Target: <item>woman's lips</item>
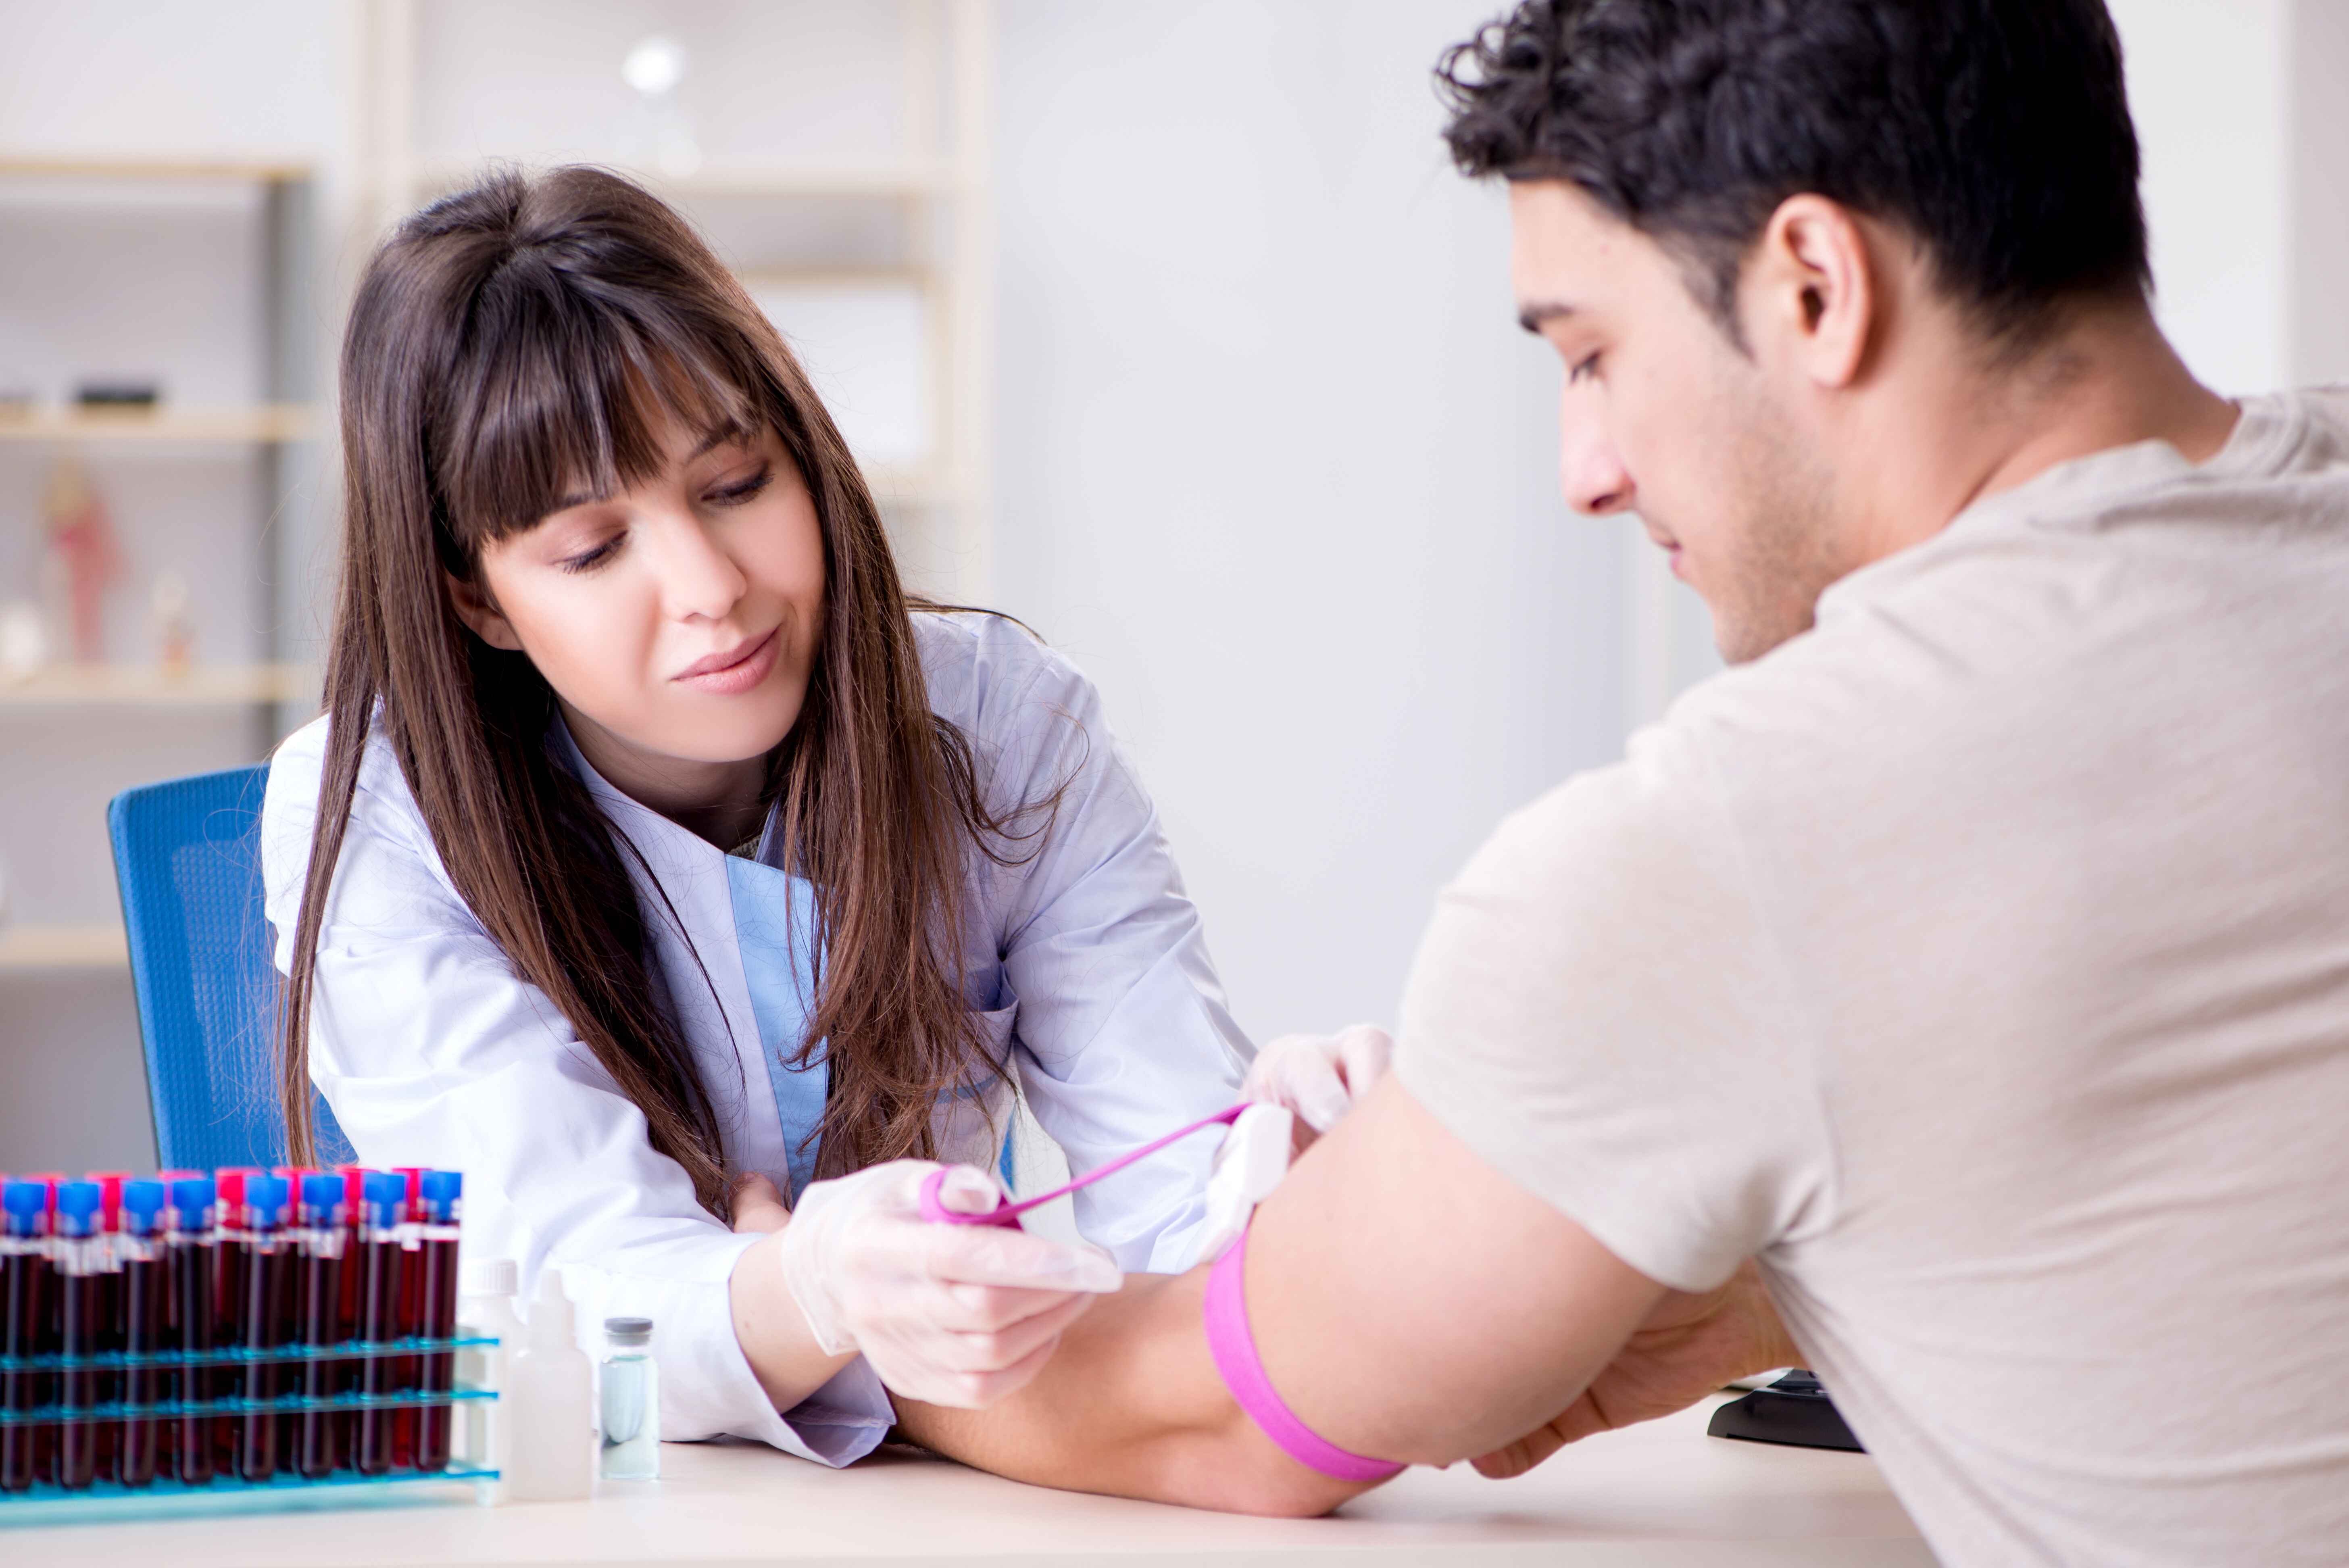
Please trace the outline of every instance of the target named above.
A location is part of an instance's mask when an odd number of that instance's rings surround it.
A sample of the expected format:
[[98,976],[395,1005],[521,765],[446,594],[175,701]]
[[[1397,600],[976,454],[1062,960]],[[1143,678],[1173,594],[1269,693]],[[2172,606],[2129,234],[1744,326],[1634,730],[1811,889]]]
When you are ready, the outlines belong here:
[[712,695],[737,695],[757,687],[774,668],[780,646],[780,627],[761,638],[696,662],[673,679],[676,682]]

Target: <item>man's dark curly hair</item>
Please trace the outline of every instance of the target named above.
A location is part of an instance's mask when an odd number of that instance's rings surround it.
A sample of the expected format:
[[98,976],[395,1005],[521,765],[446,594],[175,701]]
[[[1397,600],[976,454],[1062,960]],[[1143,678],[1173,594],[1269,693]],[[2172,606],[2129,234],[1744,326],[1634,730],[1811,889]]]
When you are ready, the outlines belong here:
[[1444,55],[1435,74],[1454,114],[1445,134],[1457,164],[1472,176],[1566,180],[1687,263],[1697,296],[1738,342],[1733,303],[1741,264],[1779,202],[1812,192],[1911,233],[1930,256],[1939,286],[1967,306],[1990,337],[2018,347],[2036,337],[2067,299],[2142,294],[2150,287],[2137,140],[2127,109],[2117,35],[2101,0],[1526,0]]

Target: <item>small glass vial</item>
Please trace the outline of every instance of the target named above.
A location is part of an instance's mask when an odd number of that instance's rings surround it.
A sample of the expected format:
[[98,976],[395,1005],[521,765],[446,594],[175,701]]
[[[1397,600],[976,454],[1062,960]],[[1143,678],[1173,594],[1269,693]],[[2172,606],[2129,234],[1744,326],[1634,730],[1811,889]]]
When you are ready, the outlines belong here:
[[606,1351],[601,1366],[602,1477],[611,1480],[649,1480],[658,1478],[658,1397],[656,1366],[651,1355],[652,1321],[639,1316],[605,1319]]

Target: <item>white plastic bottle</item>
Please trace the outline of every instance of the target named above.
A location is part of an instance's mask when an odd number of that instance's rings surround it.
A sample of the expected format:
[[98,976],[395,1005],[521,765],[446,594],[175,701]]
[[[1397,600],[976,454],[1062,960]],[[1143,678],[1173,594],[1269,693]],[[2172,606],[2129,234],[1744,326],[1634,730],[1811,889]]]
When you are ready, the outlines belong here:
[[507,1387],[500,1403],[511,1401],[505,1494],[508,1501],[572,1501],[591,1496],[596,1460],[591,1361],[576,1344],[574,1308],[563,1290],[559,1272],[551,1267],[542,1270],[537,1293],[517,1352],[508,1361]]
[[[511,1258],[468,1260],[460,1269],[458,1337],[495,1337],[499,1345],[459,1351],[456,1370],[460,1386],[500,1390],[500,1401],[477,1400],[461,1404],[464,1457],[475,1467],[507,1472],[511,1463],[512,1425],[508,1367],[526,1332],[513,1303],[518,1291],[518,1267]],[[502,1502],[506,1498],[503,1480],[485,1484],[490,1502]]]

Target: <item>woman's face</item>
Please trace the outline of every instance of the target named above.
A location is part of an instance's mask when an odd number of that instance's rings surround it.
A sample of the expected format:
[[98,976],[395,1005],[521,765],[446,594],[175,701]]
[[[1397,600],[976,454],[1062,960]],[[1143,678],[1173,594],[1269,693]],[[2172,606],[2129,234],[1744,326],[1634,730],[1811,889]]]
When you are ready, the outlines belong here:
[[824,545],[812,502],[797,469],[773,431],[709,441],[671,421],[661,438],[667,460],[658,475],[603,500],[579,500],[482,550],[478,584],[451,583],[459,613],[485,642],[526,654],[553,689],[583,753],[616,786],[657,810],[690,812],[737,804],[763,779],[763,759],[791,730],[802,710],[824,610]]

